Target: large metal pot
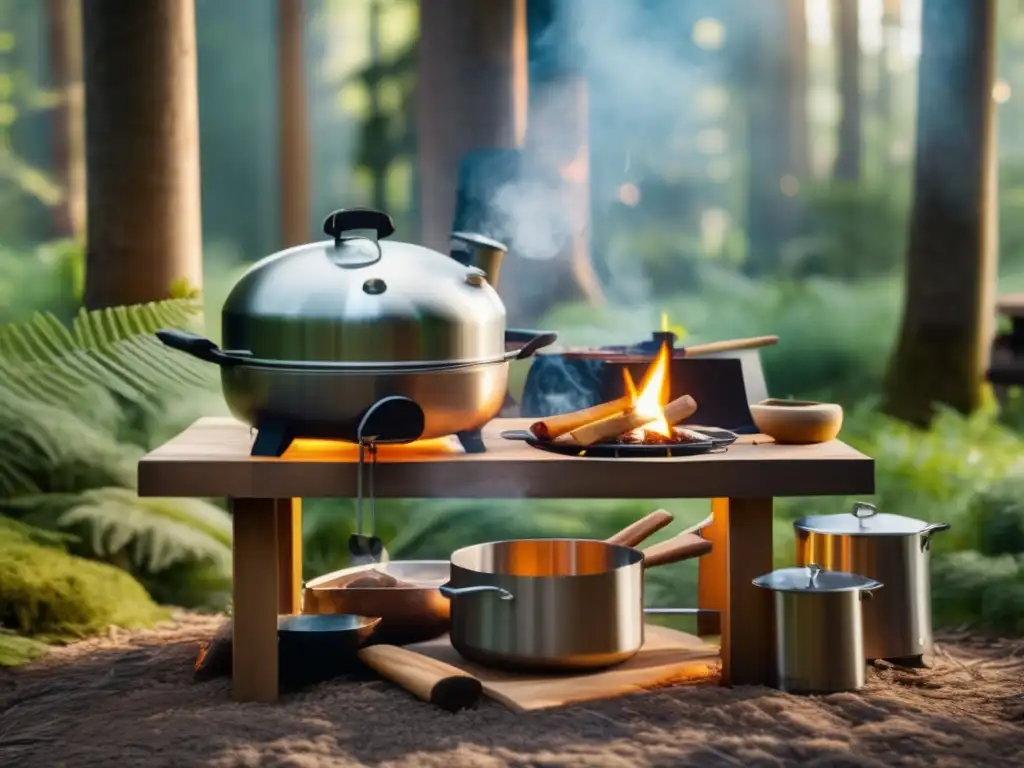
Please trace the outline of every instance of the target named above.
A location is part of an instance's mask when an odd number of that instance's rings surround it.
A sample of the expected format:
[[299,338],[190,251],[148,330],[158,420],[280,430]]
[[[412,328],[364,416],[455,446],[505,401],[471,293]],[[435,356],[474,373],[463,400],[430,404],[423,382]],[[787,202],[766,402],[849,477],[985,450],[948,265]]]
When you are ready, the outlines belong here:
[[825,568],[859,574],[885,583],[886,588],[864,607],[864,652],[867,659],[887,659],[912,663],[933,650],[930,577],[930,549],[932,534],[950,528],[947,523],[930,523],[894,514],[879,514],[873,505],[857,501],[850,514],[805,517],[795,522],[797,558],[798,565],[816,563]]
[[774,618],[777,684],[780,689],[792,693],[826,693],[857,690],[865,684],[862,605],[870,605],[877,596],[872,591],[883,586],[880,582],[855,574],[826,570],[814,563],[806,567],[782,569],[756,578],[752,584],[774,592]]
[[467,547],[454,552],[451,559],[451,581],[439,591],[451,599],[451,645],[465,658],[486,666],[522,671],[578,671],[605,668],[632,658],[644,644],[644,613],[698,613],[698,610],[648,609],[643,608],[644,569],[699,556],[711,550],[710,542],[687,531],[644,551],[594,540],[544,539],[502,541]]
[[225,401],[236,418],[258,428],[310,437],[353,435],[361,413],[383,397],[402,396],[416,403],[423,413],[422,439],[475,430],[497,415],[506,396],[509,361],[526,357],[555,340],[556,334],[505,330],[505,306],[487,279],[496,279],[503,246],[485,238],[459,232],[450,256],[410,243],[385,241],[395,230],[388,214],[366,209],[347,209],[329,215],[323,229],[333,239],[291,248],[263,259],[248,270],[230,292],[222,312],[222,349],[207,339],[178,331],[159,331],[163,343],[220,366]]

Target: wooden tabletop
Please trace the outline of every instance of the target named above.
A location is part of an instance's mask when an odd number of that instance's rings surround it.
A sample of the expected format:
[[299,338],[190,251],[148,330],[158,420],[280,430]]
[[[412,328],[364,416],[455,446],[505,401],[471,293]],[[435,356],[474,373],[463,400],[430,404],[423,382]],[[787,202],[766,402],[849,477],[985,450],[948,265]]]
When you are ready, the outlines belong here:
[[[530,419],[496,419],[483,429],[487,453],[466,455],[454,442],[436,441],[422,447],[382,446],[375,472],[375,491],[378,498],[756,498],[779,496],[869,494],[874,492],[874,461],[839,441],[810,446],[752,445],[734,446],[724,453],[674,458],[596,458],[559,455],[499,437],[502,430],[527,428]],[[248,427],[230,418],[202,418],[182,433],[144,457],[139,463],[139,492],[141,496],[266,498],[319,497],[350,498],[356,494],[356,454],[354,445],[298,440],[282,458],[250,457],[252,438]]]

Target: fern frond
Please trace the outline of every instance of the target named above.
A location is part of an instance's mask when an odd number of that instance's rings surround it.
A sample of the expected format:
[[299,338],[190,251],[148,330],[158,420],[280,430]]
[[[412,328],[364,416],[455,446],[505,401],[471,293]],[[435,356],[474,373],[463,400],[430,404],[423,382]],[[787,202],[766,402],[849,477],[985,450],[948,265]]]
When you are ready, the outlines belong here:
[[211,564],[224,573],[231,573],[231,518],[225,511],[207,502],[195,499],[142,499],[128,489],[111,487],[88,490],[78,494],[46,494],[12,499],[9,504],[20,511],[27,523],[75,534],[88,554],[103,559],[116,559],[123,555],[141,572],[156,573],[183,562],[198,562]]

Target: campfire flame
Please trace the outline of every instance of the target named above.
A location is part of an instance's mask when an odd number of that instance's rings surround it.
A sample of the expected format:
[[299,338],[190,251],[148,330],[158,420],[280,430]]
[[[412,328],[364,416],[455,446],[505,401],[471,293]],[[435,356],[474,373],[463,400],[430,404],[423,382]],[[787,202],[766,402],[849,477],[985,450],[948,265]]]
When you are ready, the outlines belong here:
[[669,371],[669,364],[671,356],[671,348],[667,343],[663,343],[655,359],[646,371],[638,392],[632,385],[631,377],[627,381],[627,391],[632,397],[635,393],[634,410],[641,415],[651,420],[633,433],[636,438],[642,439],[644,433],[653,432],[668,438],[672,437],[672,428],[665,418],[663,408],[669,401],[670,388]]

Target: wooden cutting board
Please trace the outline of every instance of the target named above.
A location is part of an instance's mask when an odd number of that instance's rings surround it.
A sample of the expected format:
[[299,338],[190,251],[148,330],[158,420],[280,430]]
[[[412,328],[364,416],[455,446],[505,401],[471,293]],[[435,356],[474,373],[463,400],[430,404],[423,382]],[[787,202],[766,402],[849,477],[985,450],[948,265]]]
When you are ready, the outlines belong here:
[[406,647],[411,650],[442,661],[471,674],[481,681],[485,694],[514,710],[527,711],[554,708],[580,702],[600,700],[670,684],[716,682],[720,667],[718,648],[703,643],[697,636],[656,625],[647,625],[645,631],[645,645],[635,657],[609,670],[573,675],[523,675],[487,669],[464,660],[452,647],[447,636],[436,640]]

